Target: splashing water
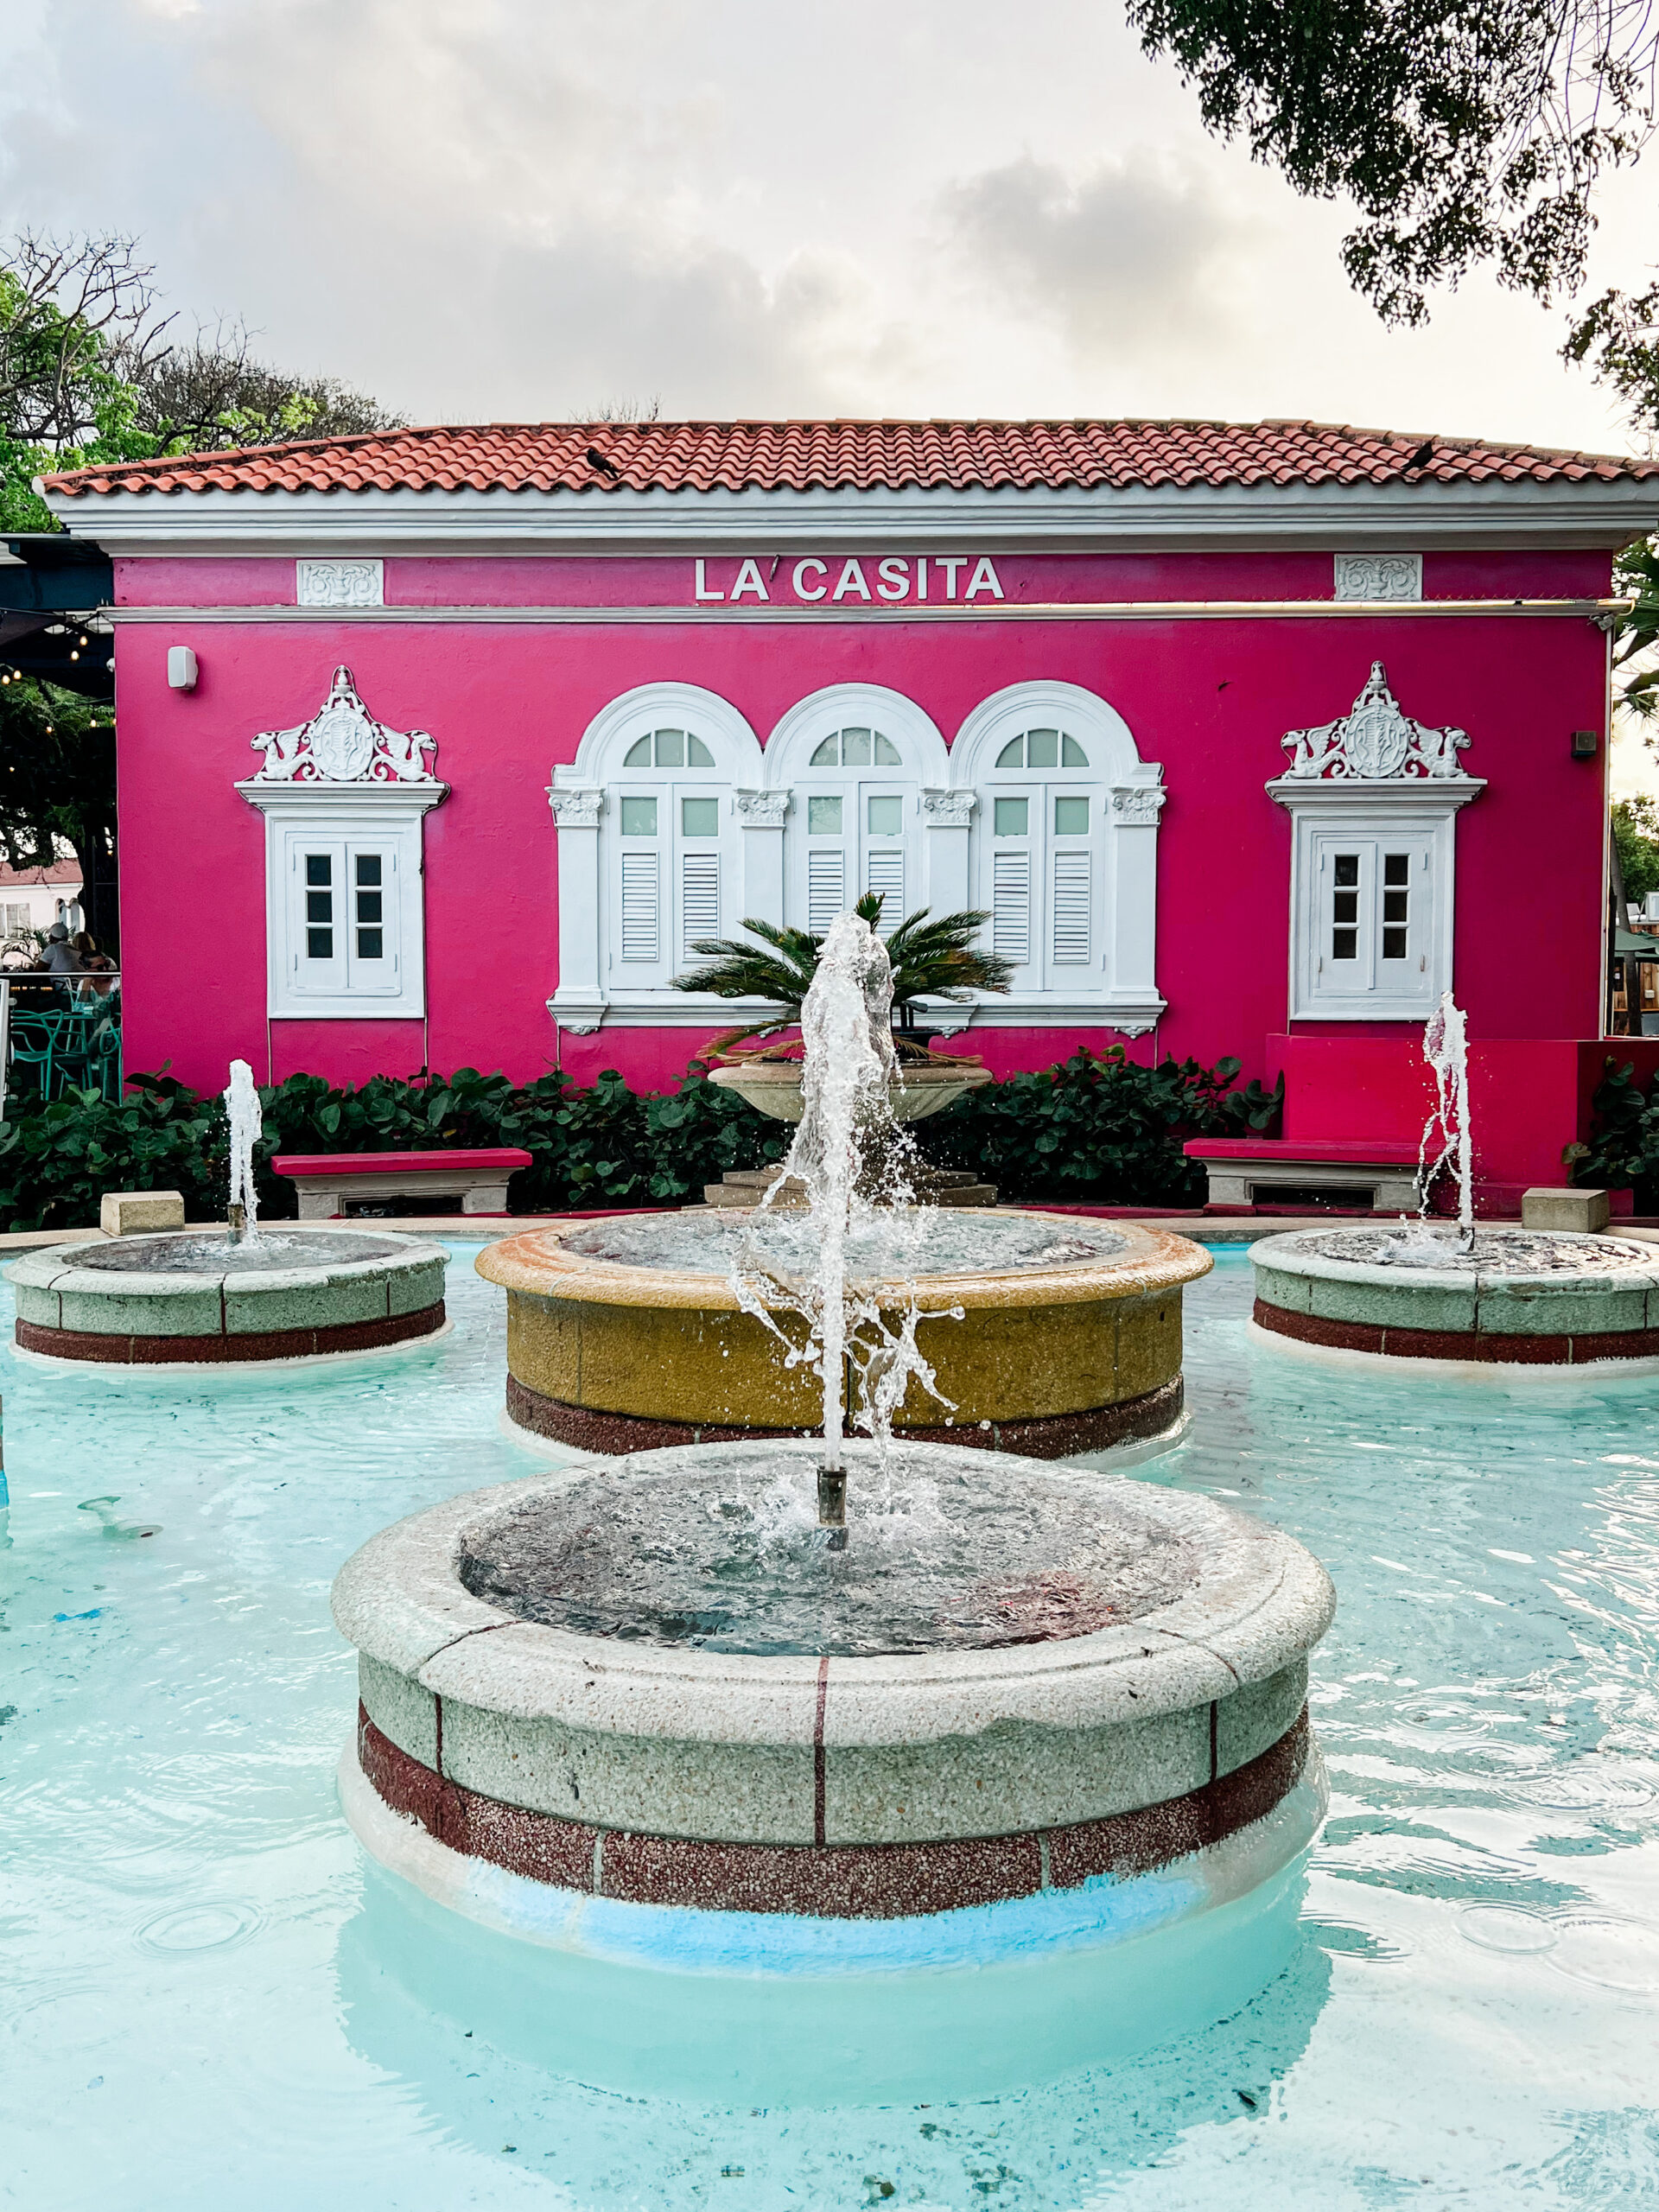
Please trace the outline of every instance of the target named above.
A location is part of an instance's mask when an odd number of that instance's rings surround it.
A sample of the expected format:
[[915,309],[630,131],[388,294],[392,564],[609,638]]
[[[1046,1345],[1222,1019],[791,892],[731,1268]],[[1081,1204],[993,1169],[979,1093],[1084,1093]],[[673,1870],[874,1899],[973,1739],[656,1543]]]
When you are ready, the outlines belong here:
[[228,1211],[233,1240],[257,1246],[257,1201],[252,1163],[253,1149],[262,1133],[262,1114],[250,1064],[239,1059],[231,1062],[230,1083],[224,1095],[230,1129],[230,1179]]
[[[729,1280],[741,1309],[762,1321],[785,1344],[787,1365],[807,1361],[822,1377],[823,1410],[819,1517],[835,1528],[842,1519],[846,1368],[850,1360],[859,1376],[855,1425],[873,1437],[881,1455],[891,1443],[892,1422],[912,1377],[947,1409],[931,1364],[917,1344],[916,1263],[930,1211],[916,1199],[918,1160],[912,1138],[893,1121],[888,1087],[898,1071],[891,1038],[892,978],[886,946],[861,917],[842,913],[832,925],[802,1010],[804,1111],[786,1159],[755,1211],[757,1230],[791,1177],[806,1192],[812,1273],[785,1271],[751,1234],[741,1239]],[[884,1311],[873,1287],[848,1284],[849,1240],[874,1230],[879,1208],[881,1240],[895,1257],[893,1274],[906,1282],[906,1306]],[[808,1324],[805,1344],[793,1344],[772,1316],[792,1313]]]
[[[1452,1253],[1465,1257],[1473,1252],[1472,1167],[1468,1094],[1466,1019],[1447,990],[1425,1027],[1422,1053],[1435,1079],[1436,1101],[1420,1141],[1417,1181],[1419,1205],[1416,1221],[1402,1217],[1402,1235],[1382,1247],[1376,1255],[1381,1263],[1423,1268],[1444,1266]],[[1434,1180],[1443,1169],[1449,1169],[1456,1179],[1459,1194],[1458,1227],[1455,1241],[1437,1234],[1428,1227],[1428,1205]],[[1430,1147],[1438,1141],[1438,1149],[1431,1161]]]

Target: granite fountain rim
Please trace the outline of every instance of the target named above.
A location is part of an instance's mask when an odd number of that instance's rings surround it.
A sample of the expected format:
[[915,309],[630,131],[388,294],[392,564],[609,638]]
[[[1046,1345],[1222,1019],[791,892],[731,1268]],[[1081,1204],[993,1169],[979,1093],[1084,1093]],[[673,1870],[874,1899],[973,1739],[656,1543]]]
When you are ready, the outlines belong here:
[[[603,1733],[662,1732],[692,1740],[748,1743],[811,1738],[822,1663],[817,1655],[739,1655],[588,1636],[524,1620],[467,1592],[457,1573],[462,1532],[532,1497],[577,1486],[595,1465],[653,1474],[697,1452],[694,1446],[600,1462],[597,1457],[450,1498],[380,1530],[344,1564],[334,1585],[332,1611],[341,1634],[371,1660],[438,1694],[522,1720],[555,1719]],[[1057,1465],[1044,1468],[1048,1478],[1083,1484],[1106,1503],[1120,1484],[1209,1524],[1188,1532],[1201,1551],[1198,1584],[1140,1619],[1061,1640],[980,1649],[836,1658],[837,1741],[927,1742],[1022,1719],[1064,1728],[1131,1723],[1224,1698],[1298,1662],[1329,1626],[1337,1599],[1328,1573],[1297,1540],[1217,1500]],[[799,1439],[718,1447],[743,1454],[817,1457],[817,1440]],[[920,1459],[940,1453],[957,1465],[966,1446],[906,1446]],[[860,1440],[845,1447],[853,1473],[874,1448]]]
[[[1586,1291],[1659,1289],[1659,1249],[1635,1239],[1576,1230],[1526,1230],[1529,1237],[1581,1243],[1590,1237],[1628,1261],[1623,1268],[1576,1270],[1494,1271],[1472,1263],[1432,1268],[1395,1266],[1366,1259],[1344,1260],[1311,1249],[1311,1240],[1339,1235],[1344,1224],[1322,1224],[1295,1230],[1268,1233],[1248,1247],[1248,1257],[1257,1272],[1279,1273],[1351,1285],[1375,1286],[1408,1294],[1414,1287],[1467,1293],[1518,1291],[1580,1294]],[[1516,1224],[1489,1224],[1487,1229],[1519,1228]],[[1367,1234],[1385,1224],[1365,1224]]]
[[[12,1260],[3,1269],[5,1280],[18,1287],[125,1298],[181,1295],[226,1287],[240,1294],[292,1289],[344,1280],[389,1276],[429,1268],[435,1261],[447,1264],[449,1255],[435,1238],[377,1229],[373,1239],[397,1248],[369,1258],[330,1260],[310,1263],[287,1261],[267,1268],[231,1271],[206,1268],[167,1273],[78,1264],[74,1255],[86,1247],[60,1245],[37,1249]],[[150,1243],[200,1236],[218,1224],[191,1224],[182,1230],[143,1232],[130,1242]],[[308,1235],[363,1237],[367,1233],[355,1224],[304,1224]],[[103,1255],[124,1240],[111,1239],[91,1247]],[[270,1224],[268,1228],[278,1233],[283,1224]]]
[[[1114,1219],[1110,1226],[1127,1248],[1121,1253],[1052,1266],[918,1275],[912,1280],[918,1307],[1001,1307],[1089,1302],[1141,1296],[1184,1287],[1212,1271],[1215,1256],[1192,1239],[1168,1230]],[[741,1311],[725,1272],[651,1268],[601,1260],[568,1250],[565,1240],[593,1226],[586,1219],[522,1232],[486,1244],[473,1261],[477,1274],[512,1292],[551,1299],[563,1296],[609,1305]],[[977,1217],[1001,1216],[1075,1227],[1075,1217],[1020,1207],[987,1208]],[[908,1299],[912,1283],[897,1275],[882,1281],[898,1300]],[[692,1209],[663,1209],[629,1217],[681,1219]],[[752,1210],[721,1209],[727,1224],[747,1217]]]

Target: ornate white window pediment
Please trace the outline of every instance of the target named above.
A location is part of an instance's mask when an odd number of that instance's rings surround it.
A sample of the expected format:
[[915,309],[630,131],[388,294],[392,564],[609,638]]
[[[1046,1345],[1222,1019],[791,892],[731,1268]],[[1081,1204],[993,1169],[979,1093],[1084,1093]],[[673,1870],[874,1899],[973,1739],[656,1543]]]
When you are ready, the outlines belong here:
[[1282,741],[1291,766],[1265,788],[1292,816],[1289,1019],[1424,1020],[1453,982],[1456,816],[1485,785],[1464,772],[1458,757],[1471,741],[1460,728],[1425,725],[1408,717],[1395,698],[1379,660],[1348,714],[1325,726],[1288,733]]
[[374,720],[358,693],[349,669],[340,666],[317,714],[302,725],[257,733],[250,744],[264,756],[258,772],[235,787],[265,817],[268,1010],[272,1018],[410,1019],[425,1014],[422,828],[426,813],[448,794],[428,763],[436,741],[424,731],[397,731]]

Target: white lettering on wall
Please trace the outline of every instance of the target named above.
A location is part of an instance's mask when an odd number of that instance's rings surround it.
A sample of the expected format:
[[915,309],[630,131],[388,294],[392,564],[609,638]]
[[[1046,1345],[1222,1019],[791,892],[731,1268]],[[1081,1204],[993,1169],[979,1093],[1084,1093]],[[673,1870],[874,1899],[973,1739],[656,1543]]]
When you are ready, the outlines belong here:
[[[942,595],[946,601],[965,603],[982,597],[1004,601],[1006,591],[990,556],[963,556],[846,557],[836,563],[813,556],[795,560],[786,572],[787,590],[779,574],[781,562],[775,556],[764,569],[760,556],[742,557],[733,570],[704,556],[694,562],[694,601],[698,603],[774,602],[774,599],[799,603],[920,603]],[[944,580],[942,594],[934,588],[930,569]],[[709,578],[711,565],[730,583]],[[965,589],[962,588],[963,571],[969,571]],[[874,566],[874,590],[868,569]]]

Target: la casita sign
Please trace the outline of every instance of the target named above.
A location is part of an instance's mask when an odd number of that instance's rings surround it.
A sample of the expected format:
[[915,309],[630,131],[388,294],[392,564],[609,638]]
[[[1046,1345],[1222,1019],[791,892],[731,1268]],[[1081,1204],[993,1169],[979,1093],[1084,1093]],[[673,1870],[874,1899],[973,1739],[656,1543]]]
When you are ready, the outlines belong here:
[[1002,601],[1006,594],[991,558],[969,556],[787,557],[784,556],[747,557],[736,562],[695,560],[693,599],[698,603],[878,603],[965,602],[981,599]]

